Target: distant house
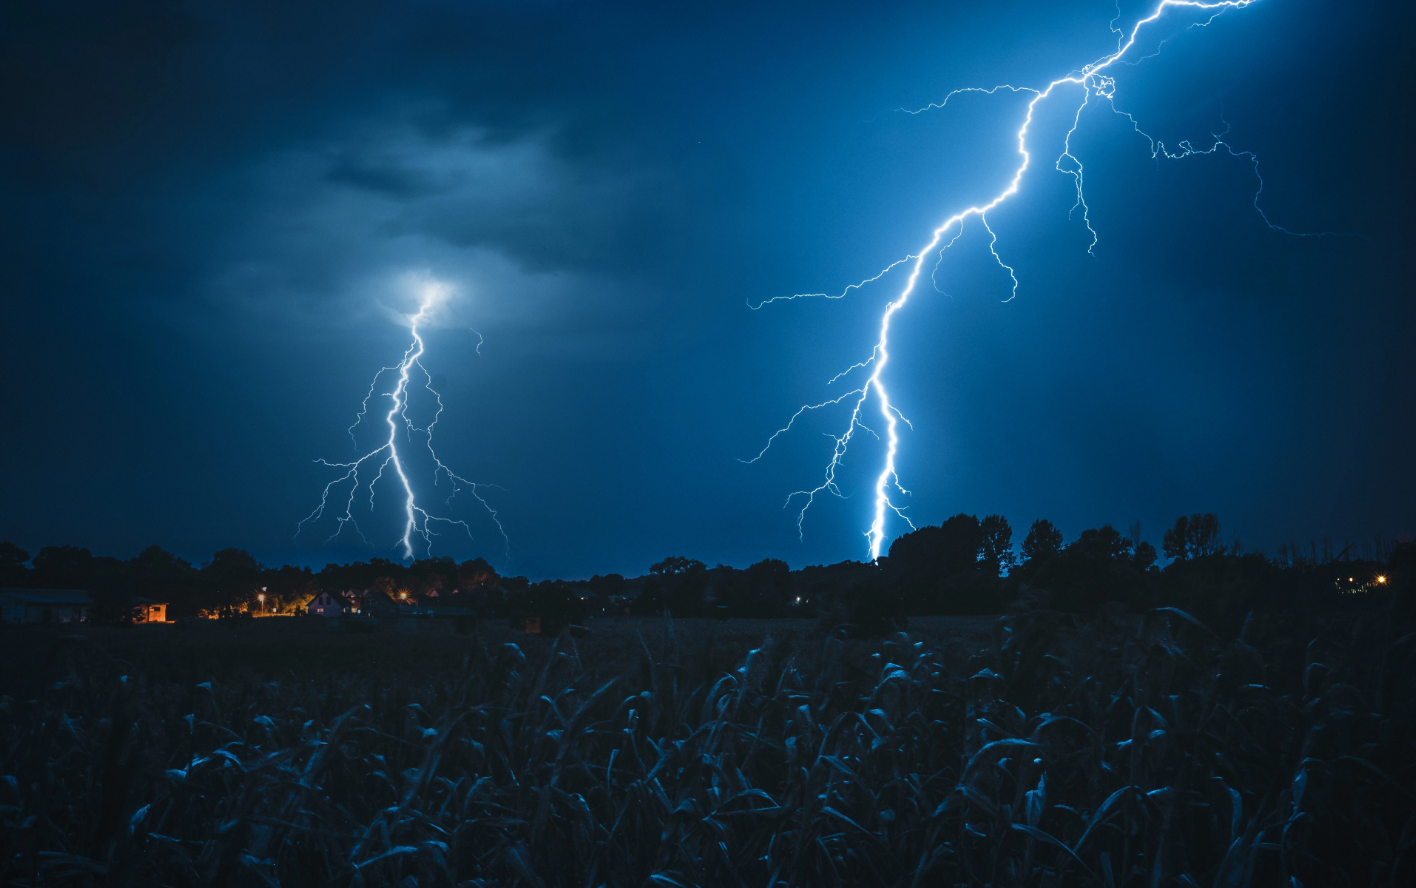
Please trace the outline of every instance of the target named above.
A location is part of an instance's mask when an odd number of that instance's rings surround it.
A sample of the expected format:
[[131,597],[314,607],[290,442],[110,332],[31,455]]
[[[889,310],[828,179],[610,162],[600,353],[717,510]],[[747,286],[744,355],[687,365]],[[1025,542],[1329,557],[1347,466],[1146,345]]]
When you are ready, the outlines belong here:
[[326,591],[321,591],[310,603],[308,608],[310,615],[327,616],[338,616],[344,613],[345,601],[342,597],[334,595]]
[[396,600],[386,593],[376,589],[367,589],[363,590],[349,590],[343,593],[343,597],[348,603],[353,612],[377,618],[397,615],[403,607],[413,603],[406,599]]
[[94,604],[88,592],[79,590],[41,590],[0,588],[0,613],[5,623],[74,623],[88,621]]
[[530,634],[541,634],[541,617],[537,616],[526,616],[528,617],[514,618],[512,621],[512,628]]
[[165,613],[168,603],[155,601],[148,598],[134,597],[134,623],[159,623],[166,622]]

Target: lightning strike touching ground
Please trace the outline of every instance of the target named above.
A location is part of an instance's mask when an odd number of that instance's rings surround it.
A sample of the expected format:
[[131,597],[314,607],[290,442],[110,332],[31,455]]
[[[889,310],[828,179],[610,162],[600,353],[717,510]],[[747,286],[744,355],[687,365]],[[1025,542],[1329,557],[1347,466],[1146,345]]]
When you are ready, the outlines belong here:
[[[338,526],[329,539],[334,540],[348,524],[368,543],[352,512],[361,487],[367,489],[369,512],[374,510],[375,486],[390,466],[402,487],[404,520],[401,543],[404,560],[415,556],[413,536],[421,537],[430,554],[434,533],[430,525],[435,522],[461,527],[472,538],[471,528],[465,521],[432,515],[417,502],[406,459],[399,451],[400,432],[411,447],[417,434],[432,461],[434,486],[444,477],[452,488],[445,505],[466,488],[487,512],[508,547],[510,543],[496,512],[479,492],[480,485],[456,474],[441,461],[432,447],[433,431],[444,409],[440,394],[433,388],[431,376],[422,362],[425,344],[418,328],[440,301],[446,298],[450,288],[438,283],[428,283],[423,288],[419,311],[408,319],[412,340],[399,364],[379,369],[372,381],[355,421],[347,430],[357,452],[359,447],[355,432],[364,422],[370,402],[384,373],[397,372],[393,390],[378,396],[390,398],[389,410],[384,417],[389,436],[380,446],[350,462],[332,462],[319,458],[316,463],[346,471],[325,486],[319,505],[297,525],[296,538],[306,523],[321,519],[329,505],[331,491],[344,482],[352,482],[342,513],[334,515]],[[408,414],[411,376],[415,369],[423,377],[423,386],[436,400],[436,409],[426,427],[419,427]],[[358,472],[375,464],[379,467],[374,477],[365,483]],[[478,354],[483,338],[478,334]]]
[[888,265],[877,274],[847,288],[838,296],[821,293],[776,297],[748,307],[755,310],[776,301],[787,301],[813,296],[837,299],[880,279],[901,264],[913,261],[907,280],[897,296],[884,308],[875,345],[867,358],[850,366],[829,381],[833,383],[855,370],[869,368],[871,373],[861,385],[838,397],[801,407],[748,463],[762,460],[778,437],[786,433],[806,413],[846,403],[852,407],[845,431],[833,436],[835,444],[820,485],[788,494],[784,507],[802,501],[796,524],[801,535],[804,518],[819,493],[844,496],[837,484],[837,472],[857,429],[881,437],[862,423],[862,414],[874,393],[884,424],[885,461],[874,483],[874,517],[866,534],[870,559],[879,558],[885,538],[887,513],[893,513],[913,529],[914,525],[891,494],[909,495],[899,480],[896,462],[899,441],[897,423],[904,418],[891,401],[882,378],[890,359],[889,340],[891,322],[912,296],[927,258],[938,253],[934,269],[962,233],[966,222],[975,216],[989,236],[989,252],[1013,283],[1008,301],[1016,297],[1019,283],[1016,273],[997,251],[997,236],[986,214],[1016,194],[1033,159],[1027,139],[1037,106],[1054,96],[1077,96],[1076,109],[1053,168],[1075,180],[1075,200],[1068,217],[1078,212],[1091,238],[1087,252],[1092,252],[1098,241],[1084,193],[1084,166],[1072,152],[1072,138],[1081,124],[1082,114],[1092,99],[1105,102],[1113,112],[1128,119],[1137,133],[1149,140],[1152,158],[1178,159],[1218,153],[1221,149],[1252,164],[1258,185],[1253,204],[1267,226],[1276,231],[1301,236],[1330,236],[1333,232],[1298,233],[1273,223],[1258,204],[1264,181],[1258,174],[1258,158],[1253,152],[1237,150],[1223,140],[1228,131],[1213,135],[1214,144],[1203,150],[1183,140],[1176,151],[1144,132],[1134,116],[1115,105],[1116,81],[1105,72],[1117,64],[1133,65],[1160,52],[1165,40],[1149,56],[1127,60],[1142,29],[1160,19],[1170,9],[1195,11],[1201,15],[1188,28],[1206,27],[1225,11],[1245,8],[1258,0],[1160,0],[1149,15],[1137,21],[1128,33],[1111,22],[1111,30],[1118,35],[1116,51],[1038,89],[1004,84],[990,88],[969,87],[952,91],[942,100],[908,114],[944,109],[955,96],[971,93],[991,95],[1001,92],[1033,94],[1016,135],[1020,161],[1010,180],[990,201],[958,210],[941,222],[921,249]]

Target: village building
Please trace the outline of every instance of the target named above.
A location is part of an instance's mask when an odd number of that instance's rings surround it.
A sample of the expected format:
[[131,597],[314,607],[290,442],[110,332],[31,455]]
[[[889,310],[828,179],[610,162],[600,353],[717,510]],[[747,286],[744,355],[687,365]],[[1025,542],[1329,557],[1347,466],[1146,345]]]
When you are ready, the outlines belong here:
[[349,604],[352,612],[375,618],[393,616],[399,614],[402,608],[415,603],[405,597],[395,598],[380,589],[365,589],[363,590],[349,590],[343,593],[343,597]]
[[88,621],[93,603],[89,593],[79,590],[49,590],[0,588],[0,612],[5,623],[74,623]]
[[[0,588],[0,618],[4,623],[33,624],[90,622],[94,618],[95,604],[90,593],[83,590],[61,590]],[[165,623],[167,603],[135,596],[132,601],[131,622],[136,623]]]
[[311,615],[322,616],[338,616],[344,613],[346,602],[343,598],[327,591],[322,591],[309,603],[308,610]]
[[140,597],[134,597],[133,622],[138,623],[161,623],[165,622],[167,602],[160,602]]

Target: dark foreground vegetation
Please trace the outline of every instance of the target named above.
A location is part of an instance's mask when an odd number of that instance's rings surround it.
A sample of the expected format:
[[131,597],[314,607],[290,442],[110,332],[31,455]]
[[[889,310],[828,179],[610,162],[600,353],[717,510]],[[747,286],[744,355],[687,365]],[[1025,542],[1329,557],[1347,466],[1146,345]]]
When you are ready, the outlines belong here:
[[1230,630],[1169,607],[1126,616],[1113,607],[1075,616],[1021,593],[1003,618],[933,622],[875,640],[855,640],[806,620],[753,623],[598,618],[580,638],[515,636],[500,622],[468,635],[411,636],[304,630],[319,620],[248,620],[249,625],[88,629],[84,639],[47,628],[5,631],[0,728],[0,882],[17,885],[656,886],[1401,886],[1416,883],[1416,599],[1407,548],[1394,552],[1382,590],[1252,608]]

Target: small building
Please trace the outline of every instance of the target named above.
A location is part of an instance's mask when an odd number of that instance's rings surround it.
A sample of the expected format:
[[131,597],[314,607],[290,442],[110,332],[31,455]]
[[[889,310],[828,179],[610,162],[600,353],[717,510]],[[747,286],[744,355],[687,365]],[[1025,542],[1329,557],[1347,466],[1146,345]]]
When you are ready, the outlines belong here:
[[155,601],[147,598],[134,597],[133,619],[134,623],[166,623],[165,614],[168,603]]
[[511,622],[512,628],[530,634],[541,634],[542,628],[542,621],[540,616],[527,616],[525,617],[514,618]]
[[78,590],[50,590],[5,588],[0,590],[0,615],[5,623],[74,623],[89,621],[93,603],[89,592]]
[[326,591],[321,591],[310,603],[308,608],[310,615],[327,616],[339,616],[343,614],[345,609],[345,600],[341,597]]

